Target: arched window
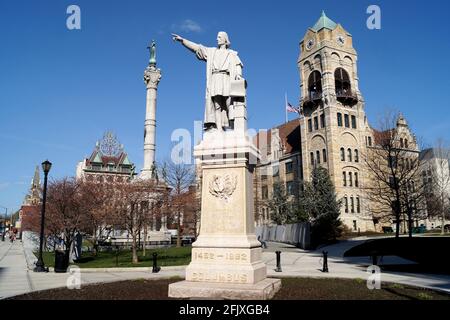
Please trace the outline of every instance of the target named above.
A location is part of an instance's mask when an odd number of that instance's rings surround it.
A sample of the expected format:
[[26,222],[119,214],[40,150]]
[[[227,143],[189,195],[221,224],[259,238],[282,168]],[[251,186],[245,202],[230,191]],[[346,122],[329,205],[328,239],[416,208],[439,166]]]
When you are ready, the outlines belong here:
[[403,138],[400,138],[400,147],[403,148],[404,147],[404,143]]
[[323,156],[323,161],[324,163],[327,162],[327,154],[326,149],[324,149],[322,150]]
[[308,81],[308,91],[310,100],[316,100],[321,98],[322,94],[322,77],[320,72],[316,70],[310,74]]
[[347,197],[344,197],[345,211],[345,213],[348,213],[349,212],[348,199]]
[[345,149],[343,148],[340,149],[341,157],[341,161],[345,161]]
[[320,160],[321,156],[320,158],[320,151],[316,151],[316,160],[319,165],[321,161]]
[[354,156],[356,164],[357,163],[359,162],[359,153],[357,149],[354,150]]
[[352,187],[353,185],[353,181],[352,172],[349,172],[349,186]]
[[405,138],[404,143],[405,148],[408,148],[408,140],[406,139]]
[[314,166],[314,153],[312,152],[310,152],[310,156],[311,166]]
[[335,72],[335,88],[337,96],[342,96],[344,97],[351,96],[351,88],[350,79],[348,73],[342,68],[338,68]]
[[343,175],[343,186],[346,187],[347,185],[346,173],[344,170]]
[[348,161],[351,162],[352,162],[352,151],[350,148],[347,150],[348,154]]
[[355,187],[359,187],[358,173],[356,172],[354,173]]

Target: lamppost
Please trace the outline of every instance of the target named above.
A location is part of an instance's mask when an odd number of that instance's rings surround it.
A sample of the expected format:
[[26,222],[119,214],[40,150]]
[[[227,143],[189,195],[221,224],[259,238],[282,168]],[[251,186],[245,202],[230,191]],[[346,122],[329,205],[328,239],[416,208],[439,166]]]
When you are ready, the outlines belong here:
[[44,179],[43,200],[41,214],[41,223],[40,236],[39,255],[38,260],[34,269],[34,272],[48,272],[48,269],[45,267],[42,254],[43,252],[44,228],[45,220],[46,196],[47,190],[47,177],[52,165],[52,163],[47,160],[42,163],[42,167],[44,174]]
[[4,216],[3,227],[2,240],[4,243],[5,239],[6,227],[6,223],[8,208],[1,206],[0,207],[6,210]]

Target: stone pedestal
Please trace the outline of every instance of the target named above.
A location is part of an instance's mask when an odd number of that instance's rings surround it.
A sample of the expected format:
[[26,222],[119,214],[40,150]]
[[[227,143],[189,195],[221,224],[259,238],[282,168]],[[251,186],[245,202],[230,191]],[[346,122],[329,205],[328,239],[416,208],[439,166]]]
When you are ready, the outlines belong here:
[[258,151],[246,135],[231,131],[227,132],[205,132],[204,140],[194,149],[194,155],[201,166],[202,183],[201,224],[200,234],[192,249],[192,260],[186,270],[186,281],[169,285],[169,296],[183,298],[190,297],[194,298],[257,299],[264,299],[271,298],[281,286],[280,280],[266,279],[266,266],[263,262],[261,245],[255,236],[253,190],[253,170],[258,157]]

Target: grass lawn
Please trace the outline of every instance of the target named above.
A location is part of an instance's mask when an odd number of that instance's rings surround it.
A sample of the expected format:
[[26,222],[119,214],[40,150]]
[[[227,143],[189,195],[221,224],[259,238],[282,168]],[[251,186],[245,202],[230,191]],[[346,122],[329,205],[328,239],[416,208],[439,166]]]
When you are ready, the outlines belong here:
[[[429,290],[395,284],[383,284],[381,290],[371,290],[367,289],[365,280],[359,279],[353,280],[337,279],[282,278],[282,289],[275,295],[274,300],[450,300],[450,296],[446,294]],[[168,284],[182,280],[177,278],[159,280],[143,280],[145,279],[82,286],[80,290],[70,290],[65,288],[36,292],[11,298],[17,300],[33,300],[37,299],[46,300],[153,300],[168,300]]]
[[[153,259],[152,255],[155,251],[158,255],[157,262],[159,266],[171,266],[186,265],[190,263],[191,257],[191,247],[171,247],[169,248],[147,249],[146,252],[146,256],[142,256],[142,251],[138,251],[139,263],[135,264],[132,263],[132,254],[131,250],[124,249],[120,251],[116,261],[116,254],[114,251],[110,252],[99,252],[95,257],[90,253],[83,253],[81,259],[73,264],[83,268],[100,268],[123,267],[152,267]],[[54,267],[54,253],[50,252],[44,252],[43,255],[45,266]]]

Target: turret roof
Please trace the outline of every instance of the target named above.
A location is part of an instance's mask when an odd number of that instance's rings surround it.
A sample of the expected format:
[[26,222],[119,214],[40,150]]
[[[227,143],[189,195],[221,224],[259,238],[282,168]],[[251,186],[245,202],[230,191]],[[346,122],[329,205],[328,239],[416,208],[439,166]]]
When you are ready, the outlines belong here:
[[325,28],[330,30],[334,30],[337,26],[337,24],[333,21],[327,17],[324,11],[323,10],[321,16],[312,29],[317,32]]

